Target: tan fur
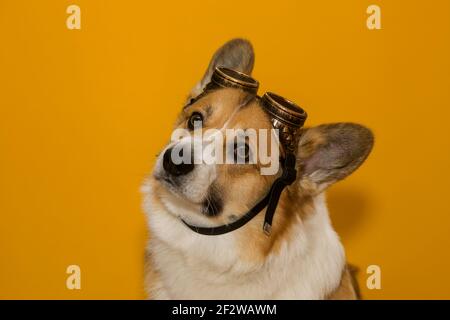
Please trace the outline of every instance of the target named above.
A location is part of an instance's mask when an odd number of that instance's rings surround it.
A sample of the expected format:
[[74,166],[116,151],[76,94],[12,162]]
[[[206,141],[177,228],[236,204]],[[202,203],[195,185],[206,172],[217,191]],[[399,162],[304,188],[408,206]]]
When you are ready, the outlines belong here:
[[263,262],[269,254],[277,254],[282,244],[295,240],[296,235],[292,228],[296,223],[300,223],[305,216],[312,213],[311,203],[311,199],[308,195],[300,199],[295,189],[298,186],[294,186],[287,188],[280,198],[270,238],[261,231],[264,219],[265,210],[252,221],[250,226],[244,230],[239,230],[240,255],[243,260],[249,260],[255,262]]
[[357,292],[357,290],[354,285],[354,281],[353,277],[351,273],[350,267],[347,266],[344,270],[342,276],[341,282],[338,288],[327,297],[328,300],[355,300],[359,298]]

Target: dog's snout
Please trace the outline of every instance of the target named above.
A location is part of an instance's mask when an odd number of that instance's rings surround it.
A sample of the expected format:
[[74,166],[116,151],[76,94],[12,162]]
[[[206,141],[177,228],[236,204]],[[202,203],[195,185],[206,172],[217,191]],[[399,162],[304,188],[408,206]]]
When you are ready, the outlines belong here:
[[[163,167],[166,172],[173,176],[179,176],[184,175],[190,172],[194,169],[194,165],[192,156],[186,164],[183,160],[182,162],[178,164],[174,163],[172,156],[172,148],[169,149],[165,151],[163,158]],[[181,149],[180,155],[182,158],[183,154]]]

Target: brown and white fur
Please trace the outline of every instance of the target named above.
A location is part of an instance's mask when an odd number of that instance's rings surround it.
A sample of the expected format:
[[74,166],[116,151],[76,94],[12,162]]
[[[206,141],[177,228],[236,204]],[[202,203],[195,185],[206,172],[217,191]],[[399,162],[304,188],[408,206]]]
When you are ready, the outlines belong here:
[[[152,175],[146,180],[142,189],[144,196],[144,209],[147,214],[150,233],[146,257],[146,286],[149,298],[154,299],[355,299],[356,294],[347,265],[343,247],[330,222],[324,191],[331,184],[346,177],[364,162],[373,145],[373,135],[368,129],[360,125],[349,123],[337,123],[302,129],[297,158],[297,181],[283,191],[274,219],[271,236],[266,236],[262,231],[264,210],[243,227],[227,234],[215,236],[207,236],[195,233],[184,225],[180,218],[192,224],[202,226],[215,226],[228,223],[242,216],[260,199],[266,194],[277,176],[264,176],[260,174],[260,164],[196,164],[194,169],[186,175],[172,179],[162,165],[164,152],[178,142],[171,142],[159,155]],[[271,122],[257,102],[242,91],[235,89],[221,89],[212,92],[182,110],[174,127],[186,129],[186,123],[194,111],[199,112],[204,116],[203,128],[238,128],[271,129]],[[209,81],[215,66],[226,66],[251,75],[254,58],[253,49],[249,42],[241,39],[236,39],[227,43],[216,52],[203,78],[192,91],[191,97],[198,95]]]

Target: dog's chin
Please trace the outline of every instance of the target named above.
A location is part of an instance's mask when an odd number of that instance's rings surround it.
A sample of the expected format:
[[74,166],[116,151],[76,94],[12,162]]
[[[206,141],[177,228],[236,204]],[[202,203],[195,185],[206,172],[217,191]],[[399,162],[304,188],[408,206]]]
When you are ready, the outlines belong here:
[[177,185],[170,177],[154,175],[156,181],[160,184],[161,188],[160,197],[168,210],[173,214],[180,217],[180,212],[188,212],[197,216],[199,215],[203,217],[214,217],[219,215],[223,208],[222,200],[216,192],[209,191],[207,196],[199,201],[195,201],[184,194]]
[[195,204],[191,200],[187,198],[176,184],[170,177],[157,175],[155,173],[154,177],[157,182],[161,187],[165,196],[171,196],[181,201],[181,200],[190,203]]

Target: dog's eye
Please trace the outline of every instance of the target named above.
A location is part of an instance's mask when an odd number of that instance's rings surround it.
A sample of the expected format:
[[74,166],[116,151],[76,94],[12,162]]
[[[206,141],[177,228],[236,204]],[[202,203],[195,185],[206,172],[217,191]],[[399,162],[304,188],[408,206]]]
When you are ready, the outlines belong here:
[[248,145],[249,144],[235,144],[234,149],[234,157],[235,163],[249,163],[250,155],[250,149]]
[[187,125],[190,130],[192,130],[203,127],[202,126],[203,118],[202,114],[198,112],[194,112],[190,117],[188,120],[188,121]]

